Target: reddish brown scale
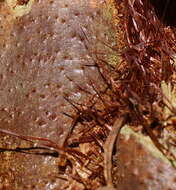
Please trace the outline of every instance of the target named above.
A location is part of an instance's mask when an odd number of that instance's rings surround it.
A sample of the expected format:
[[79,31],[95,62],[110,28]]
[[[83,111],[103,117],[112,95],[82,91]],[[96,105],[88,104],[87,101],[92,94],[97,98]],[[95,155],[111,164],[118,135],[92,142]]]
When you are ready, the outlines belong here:
[[30,0],[17,0],[17,4],[15,5],[27,5],[29,1]]
[[[106,108],[106,114],[103,107],[102,113],[104,114],[98,115],[98,119],[105,121],[103,125],[108,124],[112,125],[113,118],[118,116],[122,113],[127,115],[127,122],[136,125],[142,125],[145,132],[149,135],[156,146],[165,156],[169,150],[159,143],[158,138],[153,132],[152,123],[155,123],[155,130],[157,126],[160,133],[164,127],[156,122],[161,120],[161,118],[156,118],[160,115],[153,105],[157,105],[163,109],[163,95],[160,89],[161,81],[172,81],[174,69],[172,62],[173,54],[174,52],[172,40],[174,32],[169,34],[166,32],[164,24],[157,18],[155,11],[150,2],[146,0],[142,2],[138,0],[133,1],[131,0],[126,0],[125,3],[126,10],[125,25],[125,31],[127,43],[127,48],[122,55],[125,61],[122,67],[118,71],[118,66],[115,68],[116,76],[112,75],[112,67],[107,67],[107,62],[102,59],[98,53],[97,56],[97,60],[94,66],[97,67],[107,87],[106,96],[94,88],[94,90],[99,98],[99,102],[97,101],[95,105],[103,101]],[[115,104],[114,109],[110,109],[110,104]],[[174,113],[174,108],[170,108]],[[176,158],[172,155],[172,160]],[[109,102],[106,101],[107,97]]]

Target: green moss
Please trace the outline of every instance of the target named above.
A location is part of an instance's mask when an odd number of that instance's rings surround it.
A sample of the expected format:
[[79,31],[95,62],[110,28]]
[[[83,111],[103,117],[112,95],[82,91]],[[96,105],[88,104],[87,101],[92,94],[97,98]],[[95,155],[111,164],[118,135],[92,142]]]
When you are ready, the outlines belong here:
[[114,5],[113,1],[107,1],[107,2],[104,9],[103,14],[104,17],[110,20],[114,19],[113,18],[114,13],[117,11]]
[[108,62],[110,65],[114,65],[114,66],[119,63],[120,57],[116,54],[110,54],[108,57]]
[[116,21],[115,15],[117,14],[117,10],[114,5],[113,1],[111,1],[109,0],[106,5],[104,9],[103,10],[103,16],[109,25],[113,26],[112,27],[108,27],[108,32],[107,30],[106,35],[108,38],[110,43],[107,44],[110,44],[110,47],[106,47],[109,53],[107,57],[107,62],[111,65],[115,65],[119,63],[120,58],[118,52],[113,50],[112,50],[111,46],[112,47],[114,48],[118,46],[117,32]]

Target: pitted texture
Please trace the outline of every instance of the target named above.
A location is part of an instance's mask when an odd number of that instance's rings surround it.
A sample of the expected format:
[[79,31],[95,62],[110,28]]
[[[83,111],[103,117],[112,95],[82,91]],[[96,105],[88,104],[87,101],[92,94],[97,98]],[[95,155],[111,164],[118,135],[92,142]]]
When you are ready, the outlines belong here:
[[[30,135],[43,137],[51,139],[61,145],[72,120],[61,113],[64,112],[72,114],[74,110],[70,104],[64,100],[64,96],[80,103],[86,94],[80,91],[76,85],[77,84],[84,89],[92,88],[88,84],[85,72],[90,72],[93,79],[98,81],[98,76],[94,67],[85,70],[84,65],[92,62],[84,43],[86,37],[83,31],[90,33],[89,29],[89,25],[94,22],[98,10],[95,3],[83,0],[69,1],[71,0],[57,1],[39,0],[34,3],[29,14],[21,17],[14,17],[6,3],[0,2],[1,13],[0,18],[1,18],[0,55],[0,94],[1,98],[0,103],[0,127],[6,129],[25,135]],[[10,157],[1,154],[2,159],[7,159],[6,165],[2,164],[1,174],[2,178],[1,183],[2,188],[15,189],[53,189],[57,187],[57,182],[52,181],[53,177],[48,178],[49,175],[57,175],[57,160],[48,157],[44,158],[39,156],[18,154],[9,153]],[[25,145],[14,139],[8,140],[12,147],[8,144],[7,140],[2,139],[2,143],[5,147],[12,148]],[[6,173],[13,176],[15,180],[10,177],[4,177]],[[94,33],[90,38],[95,38]]]
[[[0,50],[1,56],[1,91],[7,96],[2,96],[0,104],[2,115],[8,115],[5,119],[1,118],[1,122],[13,129],[12,121],[15,121],[15,125],[21,126],[24,130],[23,133],[37,135],[42,133],[42,136],[50,135],[43,128],[52,129],[52,133],[56,133],[58,128],[60,130],[68,126],[63,115],[64,108],[67,103],[63,100],[63,96],[72,98],[76,101],[80,101],[81,94],[75,86],[74,82],[85,88],[87,84],[85,82],[87,79],[84,73],[84,65],[91,61],[84,44],[85,37],[82,31],[87,28],[92,21],[94,17],[95,10],[88,6],[89,4],[82,1],[75,1],[74,3],[57,1],[41,1],[34,4],[30,14],[26,16],[12,19],[12,26],[8,38],[2,45]],[[40,130],[36,134],[35,129]],[[6,26],[5,20],[4,18],[4,26]],[[4,29],[4,33],[8,32]]]
[[[0,16],[0,75],[0,128],[7,129],[25,135],[30,135],[48,138],[62,145],[64,137],[68,130],[71,124],[71,119],[63,115],[62,111],[70,114],[74,112],[73,108],[68,102],[64,100],[64,96],[78,102],[82,102],[87,95],[79,89],[78,85],[87,90],[92,90],[88,80],[91,78],[97,83],[101,83],[98,73],[94,67],[84,67],[84,65],[93,63],[86,45],[95,46],[99,41],[94,33],[91,29],[92,24],[95,27],[99,37],[107,38],[106,32],[109,25],[97,25],[97,20],[101,21],[100,1],[96,0],[36,0],[29,14],[24,16],[17,17],[13,15],[6,3],[0,2],[0,10],[2,14]],[[8,152],[0,153],[0,189],[17,190],[48,190],[61,189],[65,186],[64,181],[58,178],[58,171],[57,158],[46,156]],[[139,148],[134,137],[127,140],[120,140],[121,147],[118,153],[117,162],[120,166],[114,174],[119,189],[148,189],[154,184],[156,188],[173,189],[169,185],[175,183],[174,172],[168,165],[153,157],[150,152],[146,152],[144,148]],[[0,143],[0,147],[12,149],[18,147],[29,147],[31,144],[6,136],[1,136]],[[73,187],[66,187],[73,190],[84,189],[82,184],[79,185],[73,182]],[[89,39],[87,39],[84,33],[88,35]],[[169,179],[169,175],[174,176]],[[146,157],[146,161],[142,159]],[[155,166],[155,170],[151,169]]]
[[175,168],[173,168],[166,158],[159,155],[155,153],[159,151],[154,146],[151,141],[144,141],[145,137],[139,135],[135,135],[134,131],[133,134],[123,133],[117,145],[117,157],[114,157],[114,165],[115,165],[113,173],[119,173],[115,176],[114,181],[119,190],[129,190],[133,189],[140,190],[147,190],[151,189],[164,190],[162,189],[170,190],[174,190],[176,187],[176,182],[175,184],[176,177]]

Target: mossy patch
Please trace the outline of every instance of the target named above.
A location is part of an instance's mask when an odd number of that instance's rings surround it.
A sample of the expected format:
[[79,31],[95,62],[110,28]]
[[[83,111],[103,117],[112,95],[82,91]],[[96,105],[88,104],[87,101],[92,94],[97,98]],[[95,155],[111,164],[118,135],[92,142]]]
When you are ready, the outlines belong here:
[[114,4],[114,1],[112,0],[108,0],[105,4],[104,8],[103,9],[103,17],[106,21],[107,20],[108,25],[111,25],[111,29],[107,31],[106,35],[110,41],[106,43],[109,45],[111,45],[106,47],[109,53],[108,52],[107,60],[108,64],[115,66],[115,65],[119,63],[120,59],[120,57],[117,51],[119,51],[114,49],[117,49],[119,41],[119,39],[117,33],[118,28],[117,13],[118,15],[117,10]]

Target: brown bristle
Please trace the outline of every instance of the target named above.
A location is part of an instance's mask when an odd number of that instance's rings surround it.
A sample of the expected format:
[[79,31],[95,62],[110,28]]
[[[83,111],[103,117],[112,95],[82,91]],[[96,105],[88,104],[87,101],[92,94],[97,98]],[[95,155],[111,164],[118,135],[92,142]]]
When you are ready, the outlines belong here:
[[[48,135],[48,127],[54,135],[48,136],[51,140],[45,138],[19,134],[8,130],[0,129],[1,133],[28,141],[34,146],[34,142],[55,153],[54,156],[58,156],[58,167],[63,176],[59,177],[65,179],[72,189],[86,190],[94,190],[98,187],[104,185],[113,189],[113,183],[120,184],[114,180],[126,178],[117,171],[116,177],[112,176],[113,164],[113,155],[118,158],[120,152],[120,161],[126,163],[120,167],[126,167],[125,174],[129,183],[126,187],[138,185],[138,189],[146,187],[145,177],[151,180],[155,178],[150,169],[146,169],[146,162],[150,165],[147,158],[144,164],[136,163],[142,154],[148,155],[142,145],[138,145],[133,135],[129,135],[129,139],[125,140],[120,135],[121,129],[126,125],[135,132],[151,139],[157,150],[168,160],[172,163],[176,160],[176,156],[170,148],[176,145],[173,135],[164,143],[163,132],[169,125],[175,126],[174,118],[176,111],[171,101],[163,91],[161,83],[170,84],[170,89],[174,88],[175,78],[174,58],[175,50],[175,40],[174,25],[169,25],[171,21],[166,19],[168,14],[167,12],[164,17],[160,16],[161,6],[158,10],[151,0],[113,0],[114,11],[110,23],[106,19],[101,12],[95,10],[95,14],[90,15],[89,19],[95,21],[96,27],[88,24],[84,26],[84,19],[80,25],[78,33],[74,30],[63,36],[58,31],[57,23],[65,29],[65,24],[68,28],[77,26],[77,22],[69,23],[72,17],[82,19],[83,12],[75,11],[75,7],[70,7],[71,13],[63,15],[50,4],[61,5],[56,1],[46,2],[49,10],[45,9],[38,17],[38,9],[34,9],[38,19],[34,28],[30,27],[33,17],[28,15],[22,19],[16,19],[20,26],[15,34],[24,35],[18,46],[21,48],[18,57],[19,61],[17,65],[11,60],[12,66],[4,66],[11,83],[3,75],[1,78],[5,85],[5,94],[13,106],[1,110],[8,120],[2,120],[1,124],[9,129],[13,127],[18,129],[21,124],[24,132],[31,133],[30,126],[34,125],[33,131],[41,130],[39,134]],[[109,41],[107,34],[101,33],[101,24],[107,26],[111,23],[114,27],[112,32],[118,37]],[[75,52],[68,48],[66,44],[78,39]],[[71,55],[76,57],[77,49],[81,49],[79,66]],[[144,175],[140,177],[137,165],[145,168]],[[46,6],[37,1],[35,6],[43,10]],[[119,151],[119,142],[114,149],[117,140],[126,147]],[[164,112],[165,107],[172,113],[165,118]],[[30,51],[22,50],[27,40],[31,45],[26,47]],[[39,26],[43,21],[46,31],[41,31]],[[18,101],[20,102],[19,116],[15,106]],[[25,5],[29,1],[17,1],[18,5]],[[39,37],[29,35],[35,29]],[[75,74],[69,67],[75,62]],[[21,98],[13,102],[17,91]],[[24,69],[23,76],[18,73],[19,67]],[[14,87],[13,78],[21,82]],[[68,9],[68,3],[62,6],[64,12]],[[135,150],[133,159],[133,150],[129,150],[128,143]],[[90,1],[91,8],[95,6],[95,1]],[[72,120],[71,126],[65,119]],[[125,189],[126,185],[124,184],[118,188]],[[119,59],[109,59],[111,55]],[[159,161],[158,167],[165,164]],[[96,24],[96,18],[102,17]],[[26,19],[29,26],[24,25]],[[53,125],[57,131],[53,133]],[[18,91],[22,86],[24,91]],[[135,167],[128,167],[134,163]],[[17,38],[11,38],[17,42]],[[34,45],[32,50],[29,47]],[[124,155],[123,151],[128,150]],[[75,6],[80,6],[76,2]],[[77,47],[79,43],[83,45]],[[63,135],[64,139],[59,138]],[[102,5],[107,7],[106,3]],[[44,74],[47,69],[47,75]],[[137,148],[133,147],[137,144]]]

